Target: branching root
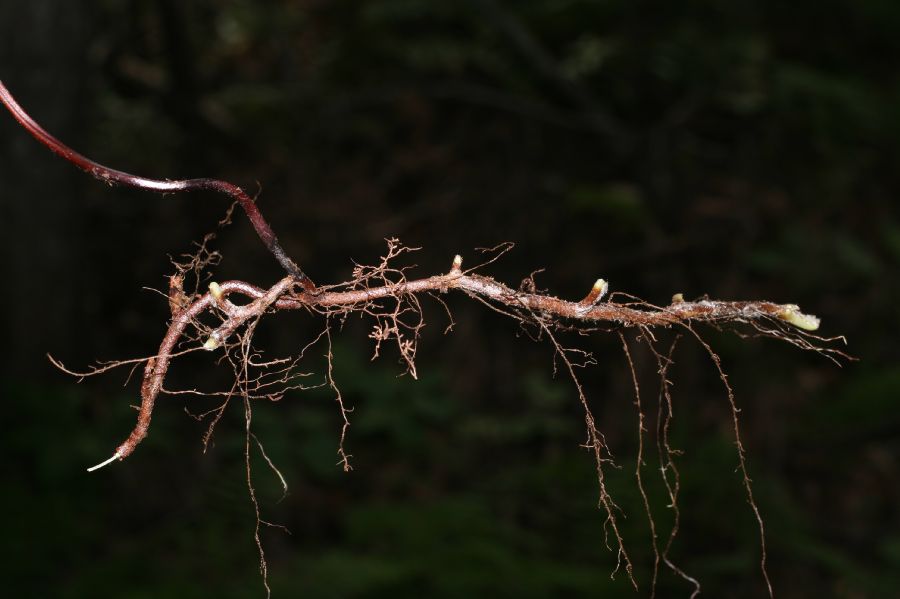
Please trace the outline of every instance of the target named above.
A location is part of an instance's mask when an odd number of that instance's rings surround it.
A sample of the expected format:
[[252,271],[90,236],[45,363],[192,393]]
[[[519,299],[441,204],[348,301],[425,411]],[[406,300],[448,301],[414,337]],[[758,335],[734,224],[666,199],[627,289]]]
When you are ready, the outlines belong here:
[[[425,322],[420,297],[434,296],[450,314],[443,296],[455,290],[516,321],[529,338],[548,341],[554,352],[554,373],[559,365],[571,380],[583,409],[587,447],[595,461],[599,507],[605,514],[606,545],[618,556],[614,574],[623,567],[633,587],[638,587],[618,519],[623,513],[607,489],[604,467],[614,462],[576,370],[597,364],[591,353],[561,345],[557,333],[568,330],[586,334],[598,331],[614,332],[619,336],[632,379],[637,417],[638,448],[635,475],[649,524],[654,558],[650,595],[655,596],[660,563],[693,586],[692,597],[700,593],[700,583],[670,560],[670,551],[679,528],[678,498],[680,483],[675,460],[679,453],[669,445],[669,429],[674,413],[667,375],[675,345],[664,355],[657,350],[653,329],[674,328],[689,332],[705,348],[725,386],[732,412],[738,461],[747,497],[759,526],[762,574],[770,594],[763,520],[753,494],[740,434],[737,404],[718,357],[694,329],[694,323],[731,328],[739,334],[776,338],[836,361],[850,357],[833,345],[844,338],[827,338],[814,335],[819,319],[802,313],[796,305],[759,301],[687,301],[677,293],[668,306],[657,306],[621,292],[607,296],[609,283],[599,278],[581,301],[567,301],[538,290],[532,273],[517,290],[475,272],[511,249],[511,243],[487,250],[488,259],[475,268],[463,269],[460,255],[454,257],[447,273],[417,279],[409,277],[410,266],[394,266],[398,259],[417,250],[389,238],[386,253],[375,266],[356,264],[349,282],[312,288],[289,275],[266,289],[242,281],[208,282],[204,293],[183,291],[186,273],[200,281],[204,269],[215,262],[217,254],[207,251],[205,239],[195,258],[176,265],[167,296],[172,317],[157,353],[150,357],[98,364],[85,372],[72,371],[51,356],[54,366],[80,380],[119,367],[144,365],[137,422],[131,433],[108,459],[90,468],[91,472],[129,456],[147,435],[158,394],[222,396],[222,404],[195,417],[212,419],[203,440],[205,449],[230,400],[237,395],[244,403],[248,487],[257,523],[254,536],[259,552],[261,573],[267,575],[259,527],[270,524],[261,518],[250,472],[251,439],[287,493],[287,484],[250,429],[252,400],[278,401],[287,390],[309,388],[298,381],[309,374],[297,371],[305,353],[322,339],[327,343],[325,385],[333,391],[341,419],[337,463],[349,472],[351,455],[344,450],[352,409],[347,407],[333,374],[332,327],[354,316],[371,320],[372,360],[382,355],[387,343],[395,349],[404,373],[417,379],[416,350]],[[661,542],[643,479],[646,417],[626,329],[634,329],[656,360],[660,382],[655,438],[659,471],[674,519],[667,540]],[[259,320],[284,310],[302,310],[324,318],[325,329],[294,358],[263,359],[251,342]],[[173,357],[200,350],[222,351],[235,372],[235,384],[229,391],[167,390],[163,384]],[[219,320],[215,327],[203,323],[211,314]]]

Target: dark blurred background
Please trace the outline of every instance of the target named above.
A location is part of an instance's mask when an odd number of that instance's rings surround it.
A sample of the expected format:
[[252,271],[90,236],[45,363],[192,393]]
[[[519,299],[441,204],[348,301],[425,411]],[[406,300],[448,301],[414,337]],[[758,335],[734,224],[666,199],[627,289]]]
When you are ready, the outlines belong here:
[[[823,318],[824,335],[846,335],[857,361],[841,367],[782,343],[705,330],[736,390],[758,505],[766,521],[771,576],[779,597],[885,597],[900,589],[900,457],[899,281],[900,3],[886,1],[636,2],[623,0],[105,1],[0,2],[0,77],[38,121],[78,150],[110,166],[161,178],[215,176],[260,191],[259,202],[287,249],[319,283],[349,279],[353,262],[376,263],[389,236],[423,249],[411,259],[422,275],[445,271],[457,251],[476,264],[475,248],[513,240],[516,250],[484,271],[513,285],[539,268],[538,285],[561,297],[581,298],[597,276],[657,304],[674,294],[794,302]],[[641,590],[636,595],[604,544],[592,459],[582,448],[584,421],[570,380],[554,378],[552,350],[524,336],[514,323],[457,294],[446,297],[457,324],[446,337],[447,315],[437,302],[425,302],[427,323],[418,358],[419,382],[405,376],[394,352],[371,363],[370,323],[353,318],[335,338],[335,377],[354,412],[347,442],[355,469],[347,475],[335,464],[340,423],[331,392],[291,392],[279,403],[255,404],[254,429],[291,487],[283,501],[277,480],[254,451],[255,480],[263,518],[291,529],[262,531],[275,597],[647,596],[653,547],[634,478],[637,421],[626,363],[614,334],[566,340],[596,354],[600,364],[582,373],[586,390],[620,467],[607,472]],[[4,595],[44,597],[262,597],[243,460],[243,411],[233,403],[204,456],[201,439],[205,426],[184,414],[215,405],[194,398],[162,397],[149,438],[128,461],[87,476],[83,468],[106,458],[132,427],[138,386],[122,370],[78,383],[50,366],[46,351],[76,369],[101,359],[142,357],[155,352],[169,316],[166,300],[144,287],[163,289],[175,258],[216,228],[228,202],[214,195],[166,196],[106,187],[53,156],[4,115],[0,119],[0,237],[3,241],[2,486]],[[675,356],[673,445],[682,450],[681,530],[671,555],[713,597],[761,597],[758,535],[740,480],[726,396],[708,359],[694,341],[683,340]],[[241,214],[213,242],[225,257],[213,275],[271,285],[281,274]],[[322,321],[294,313],[264,323],[258,341],[273,356],[295,353],[319,333]],[[206,355],[173,366],[171,387],[228,388],[228,371]],[[655,414],[658,384],[653,359],[629,334],[647,411]],[[661,536],[672,526],[651,450],[644,473]],[[323,381],[325,347],[319,345],[303,364],[311,384]],[[659,596],[688,596],[691,586],[662,570]]]

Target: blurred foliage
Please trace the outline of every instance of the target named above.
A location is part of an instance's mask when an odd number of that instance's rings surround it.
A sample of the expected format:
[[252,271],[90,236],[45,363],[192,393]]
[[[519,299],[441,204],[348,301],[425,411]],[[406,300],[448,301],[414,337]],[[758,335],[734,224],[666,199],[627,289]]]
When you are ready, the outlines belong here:
[[[87,55],[77,148],[118,167],[163,177],[216,175],[261,190],[259,201],[288,250],[321,283],[348,278],[352,261],[376,261],[386,236],[425,248],[414,257],[422,274],[445,269],[457,251],[476,264],[472,249],[512,239],[519,246],[488,272],[512,283],[541,267],[537,282],[558,296],[581,297],[597,276],[659,304],[676,293],[795,302],[823,318],[825,334],[845,334],[860,362],[841,369],[789,346],[709,332],[737,392],[756,495],[767,525],[770,571],[779,597],[883,597],[900,587],[900,415],[896,340],[900,331],[900,216],[898,212],[900,4],[879,0],[809,2],[558,0],[195,1],[104,0],[84,9],[91,47],[46,49]],[[254,429],[291,486],[286,498],[256,451],[252,462],[264,518],[289,527],[263,531],[275,597],[636,596],[605,546],[591,457],[579,448],[584,423],[570,383],[553,379],[552,353],[497,316],[450,296],[456,329],[445,337],[446,315],[429,304],[417,382],[401,376],[391,357],[368,363],[365,324],[350,322],[339,338],[335,377],[354,412],[347,442],[356,470],[346,475],[335,464],[340,425],[331,393],[320,388],[254,407]],[[206,456],[199,451],[203,426],[182,415],[180,397],[161,400],[149,439],[130,460],[89,478],[81,474],[131,427],[134,384],[124,391],[94,379],[79,387],[57,377],[26,380],[12,367],[5,373],[4,577],[16,596],[231,597],[262,595],[244,475],[241,409],[232,405]],[[75,365],[100,357],[147,354],[157,345],[166,304],[135,289],[163,284],[168,261],[213,227],[225,207],[212,198],[154,200],[84,180],[81,188],[47,191],[84,206],[96,230],[81,231],[83,287],[72,301],[92,328],[76,348],[45,343]],[[724,391],[703,351],[683,340],[670,376],[677,386],[673,444],[681,450],[681,530],[671,555],[713,597],[761,597],[757,531],[741,487]],[[601,364],[584,372],[586,388],[621,469],[609,469],[609,487],[624,512],[623,531],[645,596],[653,548],[634,477],[637,442],[630,379],[616,342],[600,336],[570,341],[597,354]],[[263,283],[279,274],[241,218],[215,242],[226,258],[214,275]],[[265,333],[272,351],[293,352],[315,335],[314,324],[297,317]],[[650,446],[644,475],[661,540],[673,525]],[[656,413],[655,363],[633,343],[646,409]],[[175,373],[182,386],[222,385],[208,361]],[[687,596],[691,587],[662,570],[658,596]],[[304,367],[321,379],[324,363]]]

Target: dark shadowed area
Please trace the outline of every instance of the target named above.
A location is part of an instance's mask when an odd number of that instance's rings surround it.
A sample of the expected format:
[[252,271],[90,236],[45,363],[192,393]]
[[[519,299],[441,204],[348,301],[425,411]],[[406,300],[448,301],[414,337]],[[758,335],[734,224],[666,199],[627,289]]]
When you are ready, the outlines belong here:
[[[578,300],[597,278],[658,305],[674,295],[794,303],[822,318],[822,335],[845,335],[855,362],[834,363],[780,341],[697,327],[721,359],[736,395],[755,498],[766,525],[768,569],[777,597],[886,597],[900,589],[900,370],[896,345],[900,319],[900,4],[883,0],[764,2],[581,0],[375,0],[321,1],[33,0],[0,3],[0,78],[37,121],[81,153],[116,168],[157,178],[216,177],[243,186],[256,200],[288,252],[318,284],[349,280],[355,263],[378,264],[390,237],[422,250],[404,257],[413,277],[445,273],[457,252],[472,266],[484,258],[475,249],[514,241],[515,249],[481,271],[514,287],[530,276],[551,295]],[[455,325],[440,302],[422,297],[425,317],[413,381],[393,347],[372,359],[371,321],[355,316],[333,324],[334,380],[352,414],[345,444],[354,470],[346,474],[337,463],[342,418],[326,382],[326,345],[311,347],[300,366],[311,389],[253,403],[253,431],[288,484],[287,495],[256,445],[251,446],[252,477],[263,520],[280,525],[261,530],[273,597],[642,597],[650,595],[655,545],[635,477],[639,429],[631,376],[616,333],[562,336],[566,345],[594,353],[597,364],[578,371],[592,409],[617,464],[606,467],[607,488],[620,507],[619,527],[635,567],[636,592],[609,549],[578,394],[548,343],[461,293],[443,295]],[[233,400],[204,453],[205,422],[190,417],[220,405],[221,397],[162,396],[148,438],[128,460],[88,475],[85,468],[106,458],[133,426],[140,381],[125,368],[79,382],[50,365],[47,352],[77,371],[99,361],[151,356],[167,328],[170,261],[192,252],[208,232],[223,259],[208,272],[214,280],[242,279],[267,288],[283,275],[240,212],[220,228],[230,200],[209,192],[160,195],[104,185],[50,154],[0,109],[0,236],[4,258],[2,392],[3,595],[45,597],[264,597],[253,510],[246,482],[244,407]],[[675,413],[670,435],[680,473],[679,528],[669,556],[712,597],[765,597],[758,528],[742,485],[727,394],[701,344],[683,337],[669,369]],[[660,383],[655,359],[633,330],[625,330],[648,418],[643,479],[661,548],[675,522],[653,444]],[[262,320],[254,344],[268,358],[297,354],[325,328],[323,318],[297,311]],[[228,391],[233,374],[217,353],[196,353],[175,362],[168,388]],[[694,586],[661,565],[655,595],[687,598]],[[675,333],[657,330],[659,347],[669,347]]]

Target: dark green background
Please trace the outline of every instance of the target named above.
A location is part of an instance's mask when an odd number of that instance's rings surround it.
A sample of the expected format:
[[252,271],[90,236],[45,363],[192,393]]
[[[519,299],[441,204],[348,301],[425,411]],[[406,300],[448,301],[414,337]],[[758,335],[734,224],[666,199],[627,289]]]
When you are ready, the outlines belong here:
[[[848,2],[658,2],[562,0],[223,1],[34,1],[0,3],[0,77],[41,123],[80,151],[118,168],[156,177],[216,176],[261,191],[259,202],[288,250],[318,283],[346,280],[354,262],[374,263],[389,236],[423,248],[413,259],[422,275],[445,271],[456,252],[475,264],[475,248],[513,240],[516,250],[484,271],[513,285],[539,267],[538,285],[561,297],[581,298],[597,276],[654,303],[666,303],[672,294],[794,302],[823,318],[824,335],[846,335],[858,361],[841,367],[785,344],[705,330],[736,390],[757,500],[767,525],[770,571],[778,596],[885,597],[900,587],[900,430],[898,353],[900,236],[900,3],[883,0]],[[83,468],[106,457],[132,426],[137,389],[124,370],[77,384],[48,365],[48,351],[72,367],[155,352],[169,312],[165,300],[142,287],[164,288],[170,261],[215,228],[228,202],[212,195],[165,196],[105,187],[54,157],[5,116],[0,119],[0,236],[3,242],[2,580],[11,597],[242,597],[263,595],[244,474],[242,410],[233,404],[203,456],[203,427],[183,413],[212,405],[195,399],[162,398],[148,439],[129,460],[88,476]],[[441,305],[426,301],[427,322],[418,358],[419,382],[403,376],[394,352],[370,363],[369,322],[353,318],[335,338],[336,378],[354,412],[347,443],[356,470],[346,475],[335,464],[340,424],[331,393],[291,392],[280,403],[255,405],[254,430],[291,485],[287,498],[254,452],[255,480],[264,517],[291,529],[263,531],[275,597],[636,596],[604,544],[591,456],[582,449],[583,419],[570,380],[553,378],[552,349],[460,294],[446,297],[458,325],[450,335]],[[673,434],[682,473],[681,531],[671,554],[714,597],[761,597],[757,531],[740,482],[726,396],[698,344],[683,340],[672,372],[676,413]],[[633,476],[637,426],[628,371],[615,334],[565,339],[595,353],[600,365],[583,372],[584,388],[621,467],[607,472],[643,596],[648,595],[652,545]],[[214,242],[225,258],[213,275],[270,285],[280,274],[242,216]],[[270,319],[257,339],[273,356],[298,351],[322,329],[317,319],[295,313]],[[174,366],[171,386],[227,388],[227,371],[206,355]],[[655,411],[657,377],[647,349],[632,344],[646,407]],[[650,453],[644,473],[661,533],[672,525]],[[659,596],[688,596],[691,587],[662,570]],[[324,347],[319,346],[302,367],[322,382]]]

